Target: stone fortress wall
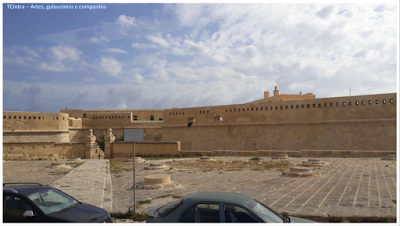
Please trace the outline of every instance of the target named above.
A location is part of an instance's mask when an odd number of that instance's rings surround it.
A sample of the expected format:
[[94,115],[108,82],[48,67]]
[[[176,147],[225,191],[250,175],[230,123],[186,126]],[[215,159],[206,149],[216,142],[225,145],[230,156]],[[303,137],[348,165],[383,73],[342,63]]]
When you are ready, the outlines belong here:
[[[320,150],[396,150],[396,93],[388,94],[343,97],[269,102],[268,98],[254,102],[243,104],[208,107],[173,109],[165,110],[165,121],[163,125],[163,141],[171,141],[179,139],[183,150],[246,150],[250,151],[261,150],[299,150],[303,149]],[[189,128],[187,122],[194,122]]]
[[68,114],[62,113],[50,113],[28,112],[15,112],[3,111],[3,143],[12,142],[26,142],[24,143],[33,142],[69,142],[69,137]]
[[[347,151],[348,153],[360,150],[386,153],[396,151],[396,93],[315,99],[315,95],[311,93],[303,94],[286,94],[280,95],[275,86],[274,96],[270,97],[268,92],[264,92],[264,99],[242,104],[185,108],[138,110],[86,110],[70,109],[60,110],[60,113],[14,112],[3,112],[3,156],[22,155],[28,156],[32,152],[40,156],[38,150],[41,146],[36,143],[50,142],[52,147],[43,152],[43,156],[49,155],[48,151],[54,148],[56,156],[84,156],[85,144],[90,128],[94,137],[107,136],[110,127],[115,138],[119,138],[124,135],[124,129],[144,129],[144,143],[140,147],[143,153],[149,148],[147,142],[160,142],[160,145],[150,144],[163,150],[161,143],[172,142],[179,142],[179,149],[168,153],[182,152],[186,154],[195,152],[220,154],[224,153],[257,154],[278,151],[301,151],[315,156],[318,151]],[[77,147],[78,153],[61,151],[72,147]],[[127,145],[115,143],[112,147],[124,147]],[[126,153],[121,148],[120,153]]]

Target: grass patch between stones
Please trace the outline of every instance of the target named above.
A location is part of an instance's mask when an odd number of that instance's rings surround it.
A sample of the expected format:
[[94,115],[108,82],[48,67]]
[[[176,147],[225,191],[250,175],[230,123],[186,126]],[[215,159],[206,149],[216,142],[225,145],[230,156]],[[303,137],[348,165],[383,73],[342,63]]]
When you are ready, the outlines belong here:
[[68,165],[74,168],[78,167],[84,163],[82,162],[80,163],[65,163],[65,165]]
[[136,202],[140,205],[145,204],[150,204],[151,202],[151,200],[142,200],[144,201],[140,201]]
[[119,212],[117,213],[110,213],[111,216],[115,218],[122,219],[133,219],[135,221],[145,221],[147,219],[148,215],[146,214],[137,213],[133,213],[133,211],[129,211],[131,210],[128,211],[124,213]]

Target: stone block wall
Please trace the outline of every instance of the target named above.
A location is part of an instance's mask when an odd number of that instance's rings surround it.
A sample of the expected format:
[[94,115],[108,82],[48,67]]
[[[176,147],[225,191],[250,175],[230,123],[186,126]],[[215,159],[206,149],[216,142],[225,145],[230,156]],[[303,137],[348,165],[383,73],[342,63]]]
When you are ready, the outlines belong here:
[[275,123],[316,122],[320,122],[344,120],[383,119],[389,119],[396,118],[396,93],[386,94],[342,97],[285,101],[261,103],[250,103],[233,105],[187,108],[166,109],[164,112],[165,118],[163,126],[180,126],[187,125],[188,121],[195,119],[194,125],[217,125],[229,123],[235,124],[238,123]]
[[50,113],[28,112],[17,112],[3,111],[3,131],[9,132],[18,131],[68,131],[68,114],[60,113]]
[[3,160],[35,160],[58,159],[84,158],[85,143],[65,143],[43,142],[36,142],[34,143],[3,143]]
[[[281,123],[237,124],[206,125],[180,126],[163,126],[163,141],[181,140],[182,144],[182,150],[196,150],[201,151],[224,150],[242,150],[246,151],[269,150],[301,150],[305,149],[314,150],[383,150],[392,151],[396,150],[396,118],[384,120],[359,120],[318,123],[307,122],[303,123]],[[256,142],[254,146],[252,142]]]
[[[179,155],[180,151],[180,142],[135,142],[135,155],[140,156],[157,156],[161,155],[166,156],[172,156]],[[133,142],[115,142],[111,144],[112,146],[112,155],[111,153],[112,158],[128,158],[133,156]]]
[[64,131],[38,131],[40,130],[34,131],[35,130],[31,131],[3,131],[3,143],[16,142],[26,143],[31,142],[69,142],[69,132],[68,130]]

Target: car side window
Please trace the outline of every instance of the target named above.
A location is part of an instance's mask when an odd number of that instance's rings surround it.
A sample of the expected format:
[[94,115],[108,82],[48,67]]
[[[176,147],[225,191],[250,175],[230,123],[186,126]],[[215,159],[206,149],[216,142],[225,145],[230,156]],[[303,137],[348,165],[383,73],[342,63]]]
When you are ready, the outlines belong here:
[[220,222],[219,204],[198,204],[190,207],[183,213],[179,221],[180,222],[200,222],[207,223]]
[[240,207],[231,205],[224,205],[224,212],[226,223],[243,223],[260,222],[255,216],[246,210]]
[[194,206],[194,222],[208,222],[206,223],[220,222],[219,204],[197,204],[199,205]]
[[13,216],[20,216],[22,217],[25,212],[25,211],[29,210],[33,210],[32,209],[25,201],[18,197],[12,196],[7,196],[4,200],[4,209],[3,211],[4,215]]

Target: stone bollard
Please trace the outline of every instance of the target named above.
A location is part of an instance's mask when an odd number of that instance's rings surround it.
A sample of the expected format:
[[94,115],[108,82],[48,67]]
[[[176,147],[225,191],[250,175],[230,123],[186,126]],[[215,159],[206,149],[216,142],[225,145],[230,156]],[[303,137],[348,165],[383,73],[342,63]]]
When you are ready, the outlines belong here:
[[150,190],[165,189],[163,188],[170,189],[174,189],[183,187],[178,183],[170,180],[170,175],[164,174],[159,174],[157,175],[151,175],[145,176],[144,181],[143,183],[139,183],[136,185],[136,189],[143,190]]
[[290,171],[284,171],[282,172],[282,176],[289,177],[317,177],[321,176],[320,174],[313,171],[312,170],[312,169],[305,167],[292,167],[291,166]]

